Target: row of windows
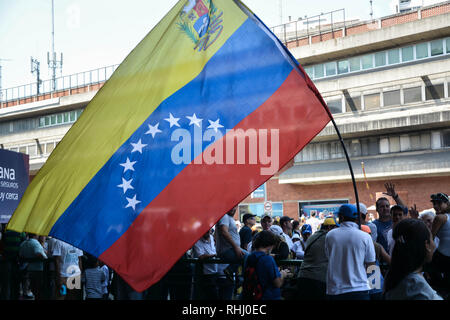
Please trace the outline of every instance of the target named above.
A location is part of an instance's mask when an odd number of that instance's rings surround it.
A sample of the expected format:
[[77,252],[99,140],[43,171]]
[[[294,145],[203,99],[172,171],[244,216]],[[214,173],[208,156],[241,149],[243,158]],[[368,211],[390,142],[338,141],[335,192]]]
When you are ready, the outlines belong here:
[[9,150],[22,153],[27,154],[32,158],[33,158],[50,155],[52,151],[53,151],[60,140],[56,141],[54,141],[37,144],[38,143],[17,146],[6,148]]
[[[350,157],[372,156],[382,154],[412,151],[449,148],[450,146],[450,130],[445,131],[425,132],[424,133],[397,135],[378,138],[377,137],[361,139],[356,139],[344,141],[348,153]],[[295,162],[302,162],[335,159],[344,158],[345,156],[340,142],[330,142],[326,143],[316,143],[307,145],[295,158]]]
[[427,42],[411,45],[405,47],[382,51],[361,56],[353,57],[348,59],[313,65],[304,68],[311,79],[317,79],[366,70],[384,67],[388,65],[395,65],[428,58],[450,53],[450,38],[446,38]]
[[345,112],[349,112],[363,110],[375,110],[383,107],[387,107],[440,99],[448,98],[450,90],[450,83],[442,83],[438,84],[427,84],[417,85],[417,86],[384,91],[381,89],[377,92],[369,91],[369,93],[349,93],[345,91],[343,95],[330,97],[325,99],[330,110],[333,114]]
[[75,122],[80,116],[82,112],[82,109],[78,109],[71,111],[53,114],[39,117],[23,119],[0,123],[0,135],[4,135],[23,132],[35,130],[39,128],[43,128],[58,125],[69,124]]
[[39,118],[39,128],[72,123],[76,121],[80,116],[82,112],[82,109],[77,109],[79,110],[76,110],[60,113],[43,116]]

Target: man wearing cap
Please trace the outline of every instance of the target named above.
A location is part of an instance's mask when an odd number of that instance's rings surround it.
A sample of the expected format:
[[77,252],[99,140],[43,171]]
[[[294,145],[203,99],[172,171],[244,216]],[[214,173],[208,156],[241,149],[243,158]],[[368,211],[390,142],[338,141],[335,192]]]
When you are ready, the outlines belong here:
[[269,230],[273,223],[273,220],[271,216],[266,214],[264,214],[261,219],[261,226],[263,231],[269,231]]
[[436,212],[436,216],[433,221],[432,226],[432,234],[433,238],[438,237],[439,239],[439,245],[433,255],[432,266],[437,270],[443,273],[443,289],[446,290],[446,294],[450,294],[450,201],[448,195],[444,193],[431,194],[431,201]]
[[240,240],[242,249],[247,250],[248,245],[252,240],[252,230],[251,228],[256,224],[256,220],[255,219],[256,215],[248,213],[244,215],[242,221],[244,225],[239,232]]
[[370,234],[374,242],[375,241],[377,240],[377,229],[376,225],[371,222],[366,221],[367,212],[367,208],[365,204],[360,202],[359,203],[359,207],[361,215],[360,224],[362,225],[366,225],[370,228],[371,232]]
[[288,245],[290,251],[291,251],[293,247],[293,243],[290,234],[292,231],[292,225],[291,221],[294,219],[287,216],[284,216],[280,218],[280,225],[283,231],[283,235],[285,238],[286,242]]
[[370,235],[360,230],[357,222],[359,218],[356,206],[351,204],[344,204],[340,207],[338,212],[340,227],[328,232],[325,239],[325,253],[329,260],[327,271],[326,293],[331,300],[370,300],[368,280],[366,270],[368,266],[375,265],[376,260],[374,247],[372,239]]
[[298,290],[298,298],[302,300],[322,300],[326,299],[326,283],[328,263],[328,258],[325,252],[325,239],[328,232],[339,226],[334,217],[327,217],[322,224],[320,229],[311,236],[310,236],[306,242],[306,249],[304,253],[303,262],[300,268],[297,286]]

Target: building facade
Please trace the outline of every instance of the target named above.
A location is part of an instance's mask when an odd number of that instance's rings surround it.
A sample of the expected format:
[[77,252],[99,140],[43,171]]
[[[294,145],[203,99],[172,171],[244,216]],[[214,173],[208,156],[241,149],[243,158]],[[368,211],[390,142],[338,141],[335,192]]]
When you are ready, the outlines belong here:
[[[450,192],[450,42],[450,1],[370,21],[347,23],[339,22],[322,28],[319,32],[286,32],[280,37],[311,78],[327,103],[338,126],[349,154],[356,181],[360,201],[371,207],[385,191],[384,183],[391,180],[404,201],[410,205],[416,204],[419,210],[430,209],[429,194],[439,192]],[[30,175],[34,176],[86,106],[117,66],[111,66],[58,79],[56,92],[43,85],[38,95],[34,84],[3,90],[0,103],[0,147],[28,154],[30,158]],[[344,153],[333,126],[330,124],[288,164],[258,190],[240,203],[240,214],[250,211],[260,215],[267,211],[276,216],[287,215],[297,219],[302,215],[315,211],[329,213],[341,203],[355,202],[353,187]]]

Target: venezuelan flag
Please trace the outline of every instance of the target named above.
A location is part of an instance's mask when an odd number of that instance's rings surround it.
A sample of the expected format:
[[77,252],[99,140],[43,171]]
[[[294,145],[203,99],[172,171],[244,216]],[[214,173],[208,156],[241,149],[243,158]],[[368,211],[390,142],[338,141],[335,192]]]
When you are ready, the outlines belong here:
[[[288,51],[253,13],[238,0],[190,0],[178,2],[163,19],[134,49],[91,101],[81,116],[58,145],[26,191],[7,228],[51,236],[67,242],[97,257],[115,270],[138,292],[158,281],[189,248],[228,211],[285,165],[329,122],[331,115],[315,87]],[[243,138],[258,149],[247,148],[248,154],[242,158],[240,146],[228,148],[237,138]]]

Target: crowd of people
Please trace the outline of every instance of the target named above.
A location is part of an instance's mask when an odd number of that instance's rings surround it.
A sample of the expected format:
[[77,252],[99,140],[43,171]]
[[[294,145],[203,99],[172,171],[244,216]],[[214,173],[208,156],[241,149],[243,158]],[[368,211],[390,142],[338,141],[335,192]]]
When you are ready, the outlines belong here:
[[222,217],[213,228],[204,234],[183,256],[159,282],[143,292],[136,292],[116,273],[94,257],[62,241],[53,238],[2,230],[0,251],[1,259],[0,299],[7,300],[27,299],[92,300],[110,299],[121,300],[231,300],[235,299],[252,300],[433,300],[448,300],[450,289],[450,199],[445,193],[431,194],[431,200],[434,210],[419,214],[415,205],[408,208],[397,193],[393,184],[386,183],[386,194],[393,198],[397,204],[391,206],[387,197],[381,197],[375,202],[378,219],[371,221],[365,204],[342,204],[338,211],[325,217],[313,215],[297,220],[287,216],[277,217],[263,214],[257,226],[256,215],[247,213],[242,216],[242,227],[235,219],[237,208],[233,208]]

